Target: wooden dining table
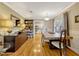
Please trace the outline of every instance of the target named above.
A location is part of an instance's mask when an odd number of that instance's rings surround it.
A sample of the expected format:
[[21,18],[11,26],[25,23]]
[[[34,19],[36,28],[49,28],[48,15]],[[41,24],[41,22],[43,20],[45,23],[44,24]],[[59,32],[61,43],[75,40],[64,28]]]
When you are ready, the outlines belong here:
[[45,33],[43,34],[45,38],[49,40],[58,39],[60,37],[60,33],[51,33],[53,34],[47,33]]
[[42,33],[42,45],[44,45],[46,39],[47,40],[49,41],[49,46],[50,44],[50,42],[53,41],[59,41],[60,35],[60,33],[50,33],[52,34],[48,33]]
[[[44,40],[48,40],[49,42],[49,46],[50,46],[52,41],[59,41],[60,37],[61,34],[59,33],[50,33],[46,32],[48,33],[42,33],[42,44],[43,46],[45,42],[44,41]],[[68,40],[73,38],[69,36],[68,36],[65,38]],[[62,35],[62,38],[64,38],[64,35]]]

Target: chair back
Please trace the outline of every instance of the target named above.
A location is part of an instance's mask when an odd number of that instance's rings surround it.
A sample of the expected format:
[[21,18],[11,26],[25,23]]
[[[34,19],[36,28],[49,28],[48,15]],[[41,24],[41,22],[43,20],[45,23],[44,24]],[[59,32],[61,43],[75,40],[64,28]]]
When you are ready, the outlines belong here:
[[[63,55],[66,49],[67,42],[66,41],[67,31],[65,29],[61,31],[59,43],[60,53],[61,57]],[[63,44],[63,48],[61,47],[62,45],[60,44]]]

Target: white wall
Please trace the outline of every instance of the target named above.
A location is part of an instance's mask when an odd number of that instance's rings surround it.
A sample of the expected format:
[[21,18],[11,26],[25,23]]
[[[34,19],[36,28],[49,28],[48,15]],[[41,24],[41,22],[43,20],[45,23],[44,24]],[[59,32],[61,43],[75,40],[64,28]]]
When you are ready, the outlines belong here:
[[[34,20],[34,28],[36,24],[38,26],[39,26],[43,32],[48,32],[46,31],[53,32],[53,19],[48,21],[46,21],[43,19],[41,20]],[[34,29],[34,31],[35,31],[35,30]]]
[[43,29],[44,25],[44,21],[42,20],[34,20],[34,30],[36,25],[37,26],[38,26],[39,29],[37,30],[40,31]]
[[69,30],[70,28],[69,32],[70,30],[70,35],[74,37],[73,38],[71,41],[71,48],[75,50],[74,51],[78,52],[79,54],[79,23],[75,23],[75,16],[78,15],[79,15],[79,3],[76,4],[70,8],[69,12],[68,10],[69,18]]
[[[71,50],[72,48],[75,52],[79,53],[79,23],[75,23],[75,16],[78,15],[79,15],[79,3],[76,3],[75,5],[71,7],[66,11],[64,12],[68,12],[69,16],[69,26],[70,36],[74,37],[73,38],[71,41]],[[57,23],[58,25],[58,27],[61,22],[61,20],[64,20],[63,15],[63,13],[61,14],[56,17],[55,18],[55,27]]]

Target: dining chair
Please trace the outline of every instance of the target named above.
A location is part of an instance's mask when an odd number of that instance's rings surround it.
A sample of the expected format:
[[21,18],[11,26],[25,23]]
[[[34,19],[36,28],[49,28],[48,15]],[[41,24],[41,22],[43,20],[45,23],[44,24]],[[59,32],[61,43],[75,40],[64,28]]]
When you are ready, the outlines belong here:
[[59,49],[60,55],[61,56],[66,55],[66,53],[67,41],[68,37],[67,39],[68,35],[67,37],[67,31],[66,30],[62,30],[60,34],[60,36],[59,41],[52,41],[51,44],[57,48]]

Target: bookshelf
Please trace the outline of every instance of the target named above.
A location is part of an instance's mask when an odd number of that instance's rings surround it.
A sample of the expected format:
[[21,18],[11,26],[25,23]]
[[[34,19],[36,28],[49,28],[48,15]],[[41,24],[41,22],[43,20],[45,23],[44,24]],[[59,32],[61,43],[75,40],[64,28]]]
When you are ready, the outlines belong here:
[[[33,20],[24,20],[25,27],[26,29],[29,28],[32,32],[33,34]],[[33,36],[33,35],[32,34],[32,36]]]
[[33,20],[25,20],[24,23],[26,28],[30,28],[30,30],[33,30]]

